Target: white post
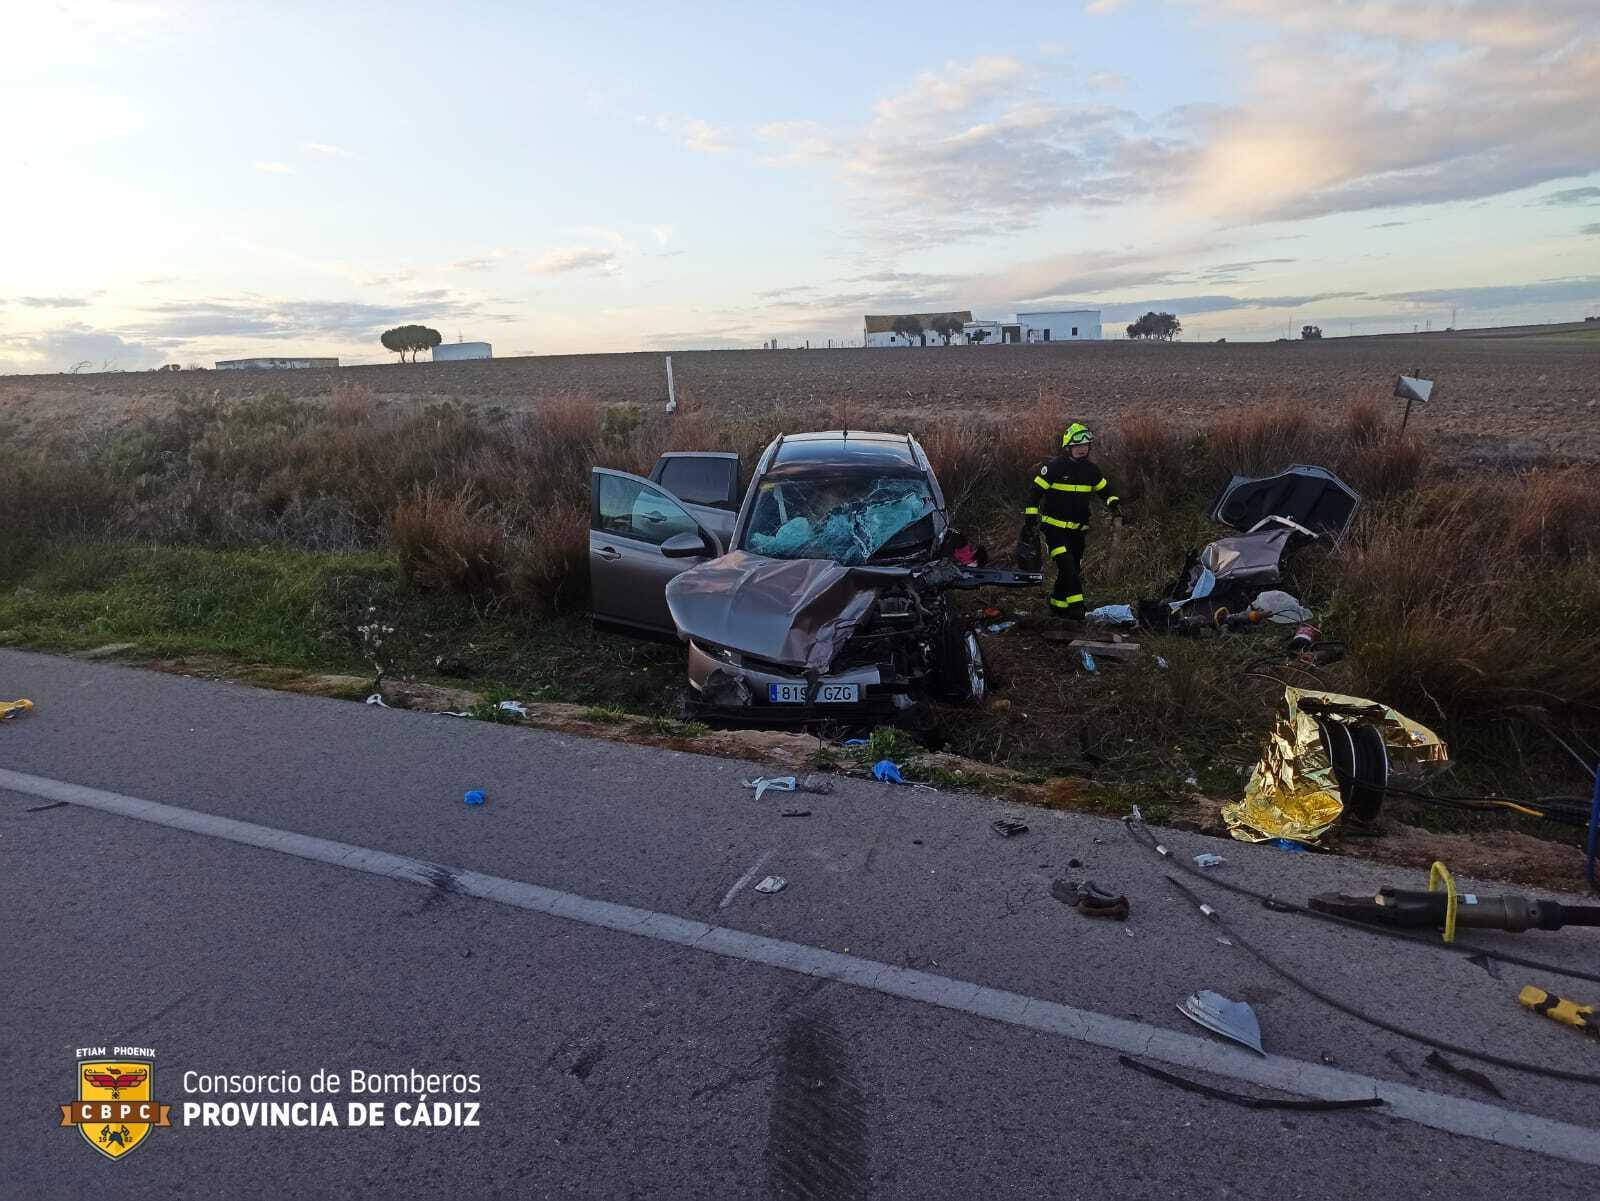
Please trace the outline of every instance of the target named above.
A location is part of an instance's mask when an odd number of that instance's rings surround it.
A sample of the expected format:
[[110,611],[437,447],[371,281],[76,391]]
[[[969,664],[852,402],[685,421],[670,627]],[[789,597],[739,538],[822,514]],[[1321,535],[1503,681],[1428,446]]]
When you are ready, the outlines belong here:
[[677,406],[671,356],[665,356],[667,382],[669,397],[665,412],[674,413]]

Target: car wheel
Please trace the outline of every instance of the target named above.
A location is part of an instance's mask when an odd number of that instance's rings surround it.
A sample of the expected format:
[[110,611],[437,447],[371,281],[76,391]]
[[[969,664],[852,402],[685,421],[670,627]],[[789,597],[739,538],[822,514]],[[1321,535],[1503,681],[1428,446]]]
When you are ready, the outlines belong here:
[[946,625],[940,647],[941,657],[938,672],[941,685],[940,692],[944,700],[960,704],[980,704],[987,694],[987,671],[984,656],[975,631],[953,618]]

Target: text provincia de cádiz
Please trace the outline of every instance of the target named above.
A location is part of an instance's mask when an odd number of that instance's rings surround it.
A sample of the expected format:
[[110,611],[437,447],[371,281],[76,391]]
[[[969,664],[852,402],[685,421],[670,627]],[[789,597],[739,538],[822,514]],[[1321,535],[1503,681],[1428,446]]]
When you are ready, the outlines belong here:
[[[182,1081],[185,1094],[261,1095],[275,1098],[264,1100],[184,1100],[181,1105],[182,1125],[206,1127],[374,1127],[478,1128],[479,1101],[437,1098],[441,1095],[480,1093],[479,1074],[380,1073],[351,1069],[347,1079],[337,1072],[321,1070],[309,1077],[310,1091],[321,1096],[311,1099],[274,1099],[298,1096],[304,1089],[304,1079],[296,1073],[204,1073],[186,1070]],[[343,1092],[362,1095],[366,1099],[345,1101],[342,1106],[326,1096]],[[394,1101],[370,1099],[396,1093],[406,1095]]]

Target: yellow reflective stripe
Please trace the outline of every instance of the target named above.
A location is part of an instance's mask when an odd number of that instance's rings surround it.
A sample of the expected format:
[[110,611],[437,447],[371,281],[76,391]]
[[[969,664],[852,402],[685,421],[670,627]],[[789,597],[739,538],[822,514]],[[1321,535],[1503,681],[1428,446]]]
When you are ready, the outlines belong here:
[[1083,602],[1085,598],[1083,594],[1078,594],[1065,597],[1063,603],[1066,605]]
[[1052,597],[1050,599],[1050,603],[1053,607],[1064,608],[1069,607],[1070,602]]
[[1051,556],[1053,557],[1066,553],[1067,548],[1065,545],[1051,549]]
[[1042,523],[1055,527],[1072,530],[1077,530],[1087,528],[1085,523],[1081,523],[1053,518],[1048,516],[1041,516]]
[[1089,485],[1083,485],[1056,483],[1053,483],[1049,485],[1052,489],[1068,492],[1083,493],[1089,493],[1095,489]]
[[1041,476],[1034,476],[1033,483],[1042,489],[1048,489],[1050,486],[1049,482]]
[[1108,485],[1108,481],[1104,476],[1093,487],[1093,491],[1100,491],[1105,489]]
[[1120,498],[1114,494],[1106,498],[1105,503],[1108,507],[1119,502]]
[[1024,516],[1032,515],[1035,516],[1039,515],[1039,509],[1035,506],[1029,506],[1024,509]]

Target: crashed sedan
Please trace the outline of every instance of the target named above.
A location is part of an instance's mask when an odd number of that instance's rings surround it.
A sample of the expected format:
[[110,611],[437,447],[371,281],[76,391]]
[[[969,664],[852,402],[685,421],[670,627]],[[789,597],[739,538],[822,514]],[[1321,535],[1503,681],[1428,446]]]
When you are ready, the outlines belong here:
[[[976,567],[948,520],[943,494],[923,449],[912,436],[838,431],[779,436],[766,448],[734,513],[739,465],[735,456],[666,455],[648,479],[596,468],[589,557],[595,617],[646,629],[670,630],[687,643],[689,682],[697,708],[717,716],[763,722],[895,715],[931,696],[958,703],[981,700],[988,688],[983,653],[974,629],[950,599],[953,591],[988,586],[1037,586],[1041,575]],[[667,491],[672,480],[689,495]]]

